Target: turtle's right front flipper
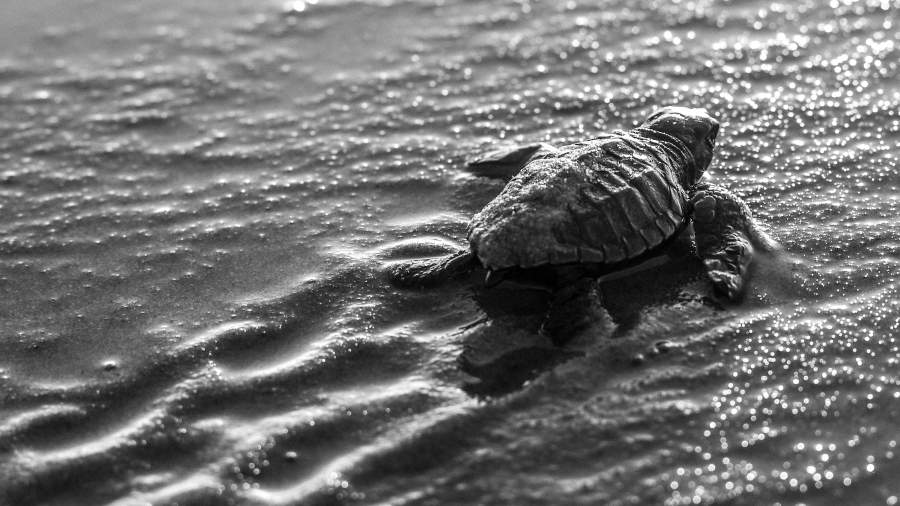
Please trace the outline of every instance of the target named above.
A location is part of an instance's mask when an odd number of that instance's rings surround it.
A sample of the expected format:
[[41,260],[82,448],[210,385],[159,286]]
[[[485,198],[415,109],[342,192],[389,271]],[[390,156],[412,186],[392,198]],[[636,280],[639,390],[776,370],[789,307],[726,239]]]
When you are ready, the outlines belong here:
[[755,254],[755,250],[745,234],[740,231],[731,230],[723,235],[720,242],[716,247],[707,249],[701,255],[707,275],[712,285],[714,299],[724,298],[730,301],[738,301],[742,298],[749,273],[749,269]]
[[713,287],[713,295],[732,301],[737,301],[742,298],[752,262],[758,251],[768,252],[777,249],[778,245],[759,225],[753,218],[748,206],[737,196],[718,185],[701,184],[692,189],[691,202],[693,209],[693,222],[698,253],[703,260],[705,269]]
[[522,170],[531,161],[556,153],[556,149],[547,144],[541,143],[509,148],[504,148],[488,152],[475,159],[468,161],[468,171],[479,176],[502,179],[508,181]]
[[480,266],[476,255],[467,249],[444,257],[412,260],[398,263],[388,268],[388,276],[391,282],[396,286],[404,288],[423,288],[435,286],[454,277],[467,273]]

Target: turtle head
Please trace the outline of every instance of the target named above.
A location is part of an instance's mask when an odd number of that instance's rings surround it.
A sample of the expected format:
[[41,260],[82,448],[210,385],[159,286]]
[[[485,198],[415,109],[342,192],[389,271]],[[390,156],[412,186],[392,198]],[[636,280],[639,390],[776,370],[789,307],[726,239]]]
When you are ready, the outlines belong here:
[[665,107],[656,111],[645,120],[641,127],[666,134],[681,141],[694,158],[694,167],[688,169],[686,176],[686,188],[698,182],[711,162],[716,139],[719,131],[719,123],[708,114],[705,109],[680,107]]

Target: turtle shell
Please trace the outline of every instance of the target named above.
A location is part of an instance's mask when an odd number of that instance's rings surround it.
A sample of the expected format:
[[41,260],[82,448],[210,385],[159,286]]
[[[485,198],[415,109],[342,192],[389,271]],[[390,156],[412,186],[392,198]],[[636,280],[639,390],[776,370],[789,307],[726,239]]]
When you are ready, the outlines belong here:
[[558,265],[585,263],[610,265],[634,258],[661,245],[684,228],[688,204],[686,191],[679,182],[693,160],[690,154],[633,132],[617,132],[561,148],[559,153],[533,161],[511,180],[501,193],[473,218],[469,226],[468,238],[472,249],[486,269],[499,270],[515,267],[532,268],[547,264]]

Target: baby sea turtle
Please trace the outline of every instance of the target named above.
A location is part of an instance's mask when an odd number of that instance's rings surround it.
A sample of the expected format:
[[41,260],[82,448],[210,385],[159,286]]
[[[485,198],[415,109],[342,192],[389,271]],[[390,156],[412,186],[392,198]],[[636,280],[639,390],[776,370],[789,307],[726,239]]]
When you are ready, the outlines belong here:
[[491,286],[504,280],[543,284],[550,289],[554,297],[550,316],[543,329],[559,345],[568,337],[554,334],[553,313],[591,290],[592,282],[610,271],[632,266],[650,258],[692,224],[697,253],[701,257],[715,297],[736,301],[740,299],[755,250],[771,251],[778,245],[757,225],[744,201],[720,186],[698,182],[711,161],[720,124],[702,109],[666,107],[651,114],[640,126],[629,131],[617,131],[556,149],[545,144],[490,153],[469,166],[479,174],[512,177],[501,193],[473,218],[468,228],[469,248],[445,257],[410,261],[394,265],[389,274],[397,286],[427,287],[482,266],[488,273],[486,283]]

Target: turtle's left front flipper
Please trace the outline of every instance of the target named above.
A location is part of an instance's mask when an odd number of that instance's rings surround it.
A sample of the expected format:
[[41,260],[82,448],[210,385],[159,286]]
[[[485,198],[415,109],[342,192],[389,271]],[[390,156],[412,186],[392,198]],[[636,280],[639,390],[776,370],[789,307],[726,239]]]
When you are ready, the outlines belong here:
[[702,183],[695,186],[692,190],[690,199],[693,206],[693,223],[698,253],[703,260],[705,269],[713,287],[713,295],[732,301],[737,301],[742,298],[752,262],[757,252],[769,252],[779,248],[778,244],[765,232],[753,218],[748,206],[738,197],[721,186]]

